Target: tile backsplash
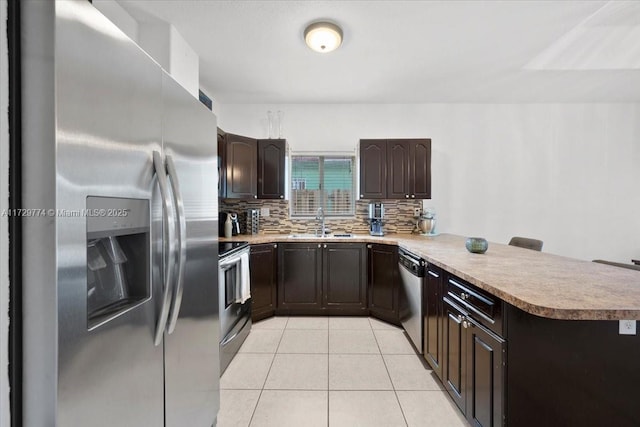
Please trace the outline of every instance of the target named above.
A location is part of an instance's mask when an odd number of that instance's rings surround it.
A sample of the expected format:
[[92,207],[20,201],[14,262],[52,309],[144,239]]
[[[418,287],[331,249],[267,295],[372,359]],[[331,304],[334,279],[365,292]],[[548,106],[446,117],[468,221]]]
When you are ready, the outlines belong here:
[[[319,221],[313,218],[290,218],[289,201],[273,200],[245,200],[225,199],[220,201],[219,212],[238,212],[241,232],[246,232],[246,214],[248,209],[255,209],[268,208],[271,214],[267,217],[260,216],[260,232],[268,234],[315,233],[319,226]],[[384,200],[385,215],[383,228],[385,233],[410,234],[415,227],[414,210],[423,208],[420,200]],[[369,232],[368,215],[369,200],[356,201],[356,213],[354,217],[342,217],[338,218],[326,217],[325,226],[330,229],[332,233],[343,232],[358,234],[365,234]]]

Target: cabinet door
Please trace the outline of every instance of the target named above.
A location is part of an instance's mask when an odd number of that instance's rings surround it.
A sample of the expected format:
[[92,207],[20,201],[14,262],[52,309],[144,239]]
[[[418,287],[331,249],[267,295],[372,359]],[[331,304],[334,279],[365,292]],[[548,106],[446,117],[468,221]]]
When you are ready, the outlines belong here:
[[225,138],[226,142],[226,198],[231,198],[252,199],[257,198],[257,140],[241,136],[230,134],[226,134]]
[[383,199],[387,197],[387,140],[360,140],[360,199]]
[[217,139],[218,155],[218,198],[226,198],[226,150],[225,135],[218,129]]
[[462,325],[464,318],[464,314],[445,300],[444,307],[444,313],[445,317],[444,322],[443,347],[443,382],[447,391],[461,411],[466,414],[467,384],[466,372],[467,368],[466,357],[467,348],[466,330]]
[[284,199],[285,189],[285,167],[286,141],[279,139],[274,139],[270,140],[258,140],[258,170],[257,193],[258,199]]
[[406,199],[410,198],[409,176],[409,166],[410,144],[409,140],[389,140],[387,146],[387,198],[392,199]]
[[484,427],[495,426],[500,426],[504,424],[503,416],[504,392],[504,370],[503,361],[506,360],[504,353],[505,349],[505,341],[472,320],[468,320],[463,324],[467,326],[468,346],[467,365],[468,381],[468,392],[469,400],[467,406],[467,417],[471,425]]
[[284,314],[288,313],[295,314],[313,314],[321,311],[322,307],[322,253],[321,244],[311,243],[283,243],[279,245],[278,298],[278,311]]
[[330,312],[344,312],[344,314],[355,314],[367,311],[366,272],[366,248],[364,244],[350,243],[328,243],[323,245],[323,305]]
[[393,323],[399,324],[398,311],[399,276],[398,267],[398,250],[397,246],[374,244],[368,244],[368,277],[369,299],[369,307],[371,315]]
[[443,299],[444,287],[441,269],[430,265],[427,268],[427,274],[425,282],[424,303],[424,338],[423,346],[425,359],[432,368],[438,377],[442,380],[443,330],[443,324],[445,320]]
[[431,139],[419,139],[411,141],[409,153],[409,176],[410,198],[415,199],[431,199]]
[[250,271],[252,306],[252,320],[255,321],[268,317],[274,314],[276,308],[277,274],[277,244],[266,244],[252,245],[250,253]]

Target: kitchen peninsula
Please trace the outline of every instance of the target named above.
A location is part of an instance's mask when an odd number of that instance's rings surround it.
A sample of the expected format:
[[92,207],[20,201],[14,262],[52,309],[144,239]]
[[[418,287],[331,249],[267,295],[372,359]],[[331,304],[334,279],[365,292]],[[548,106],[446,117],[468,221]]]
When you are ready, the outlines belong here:
[[[280,247],[290,242],[333,244],[341,243],[397,246],[419,255],[442,272],[442,291],[438,304],[445,302],[438,325],[438,359],[442,366],[439,376],[452,398],[470,422],[477,421],[481,425],[639,425],[640,417],[636,402],[636,387],[640,380],[640,373],[635,367],[640,357],[640,337],[619,334],[619,320],[640,320],[640,272],[492,243],[486,254],[473,254],[465,251],[465,237],[447,234],[431,237],[402,234],[377,237],[367,236],[310,238],[266,235],[237,236],[236,240],[248,240],[252,245],[269,244]],[[483,326],[472,321],[474,306],[464,304],[475,297],[481,302],[492,302],[491,323],[488,337],[497,340],[492,348],[479,333]]]

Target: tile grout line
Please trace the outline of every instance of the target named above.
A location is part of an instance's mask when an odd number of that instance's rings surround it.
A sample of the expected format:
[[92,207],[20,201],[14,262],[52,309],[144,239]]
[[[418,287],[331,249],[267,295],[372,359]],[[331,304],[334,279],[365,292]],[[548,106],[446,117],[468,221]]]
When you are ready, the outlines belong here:
[[379,344],[378,339],[374,331],[373,335],[380,352],[381,358],[382,356],[384,366],[392,386],[393,391],[404,421],[406,426],[408,427],[408,422],[398,396],[395,384],[390,374],[388,366]]
[[277,354],[277,351],[283,338],[285,330],[289,320],[288,316],[282,331],[281,336],[272,358],[272,360],[266,375],[255,406],[250,419],[247,427],[250,427],[254,417],[261,398],[268,378]]
[[327,323],[327,427],[330,427],[330,322],[328,318]]

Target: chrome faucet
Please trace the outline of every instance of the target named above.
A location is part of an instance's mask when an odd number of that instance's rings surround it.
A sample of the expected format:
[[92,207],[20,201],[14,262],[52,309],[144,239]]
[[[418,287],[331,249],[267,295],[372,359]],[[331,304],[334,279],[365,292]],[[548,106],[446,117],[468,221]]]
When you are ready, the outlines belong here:
[[322,237],[325,235],[325,215],[323,207],[319,207],[317,212],[316,219],[320,221],[321,221],[321,226],[319,235]]

